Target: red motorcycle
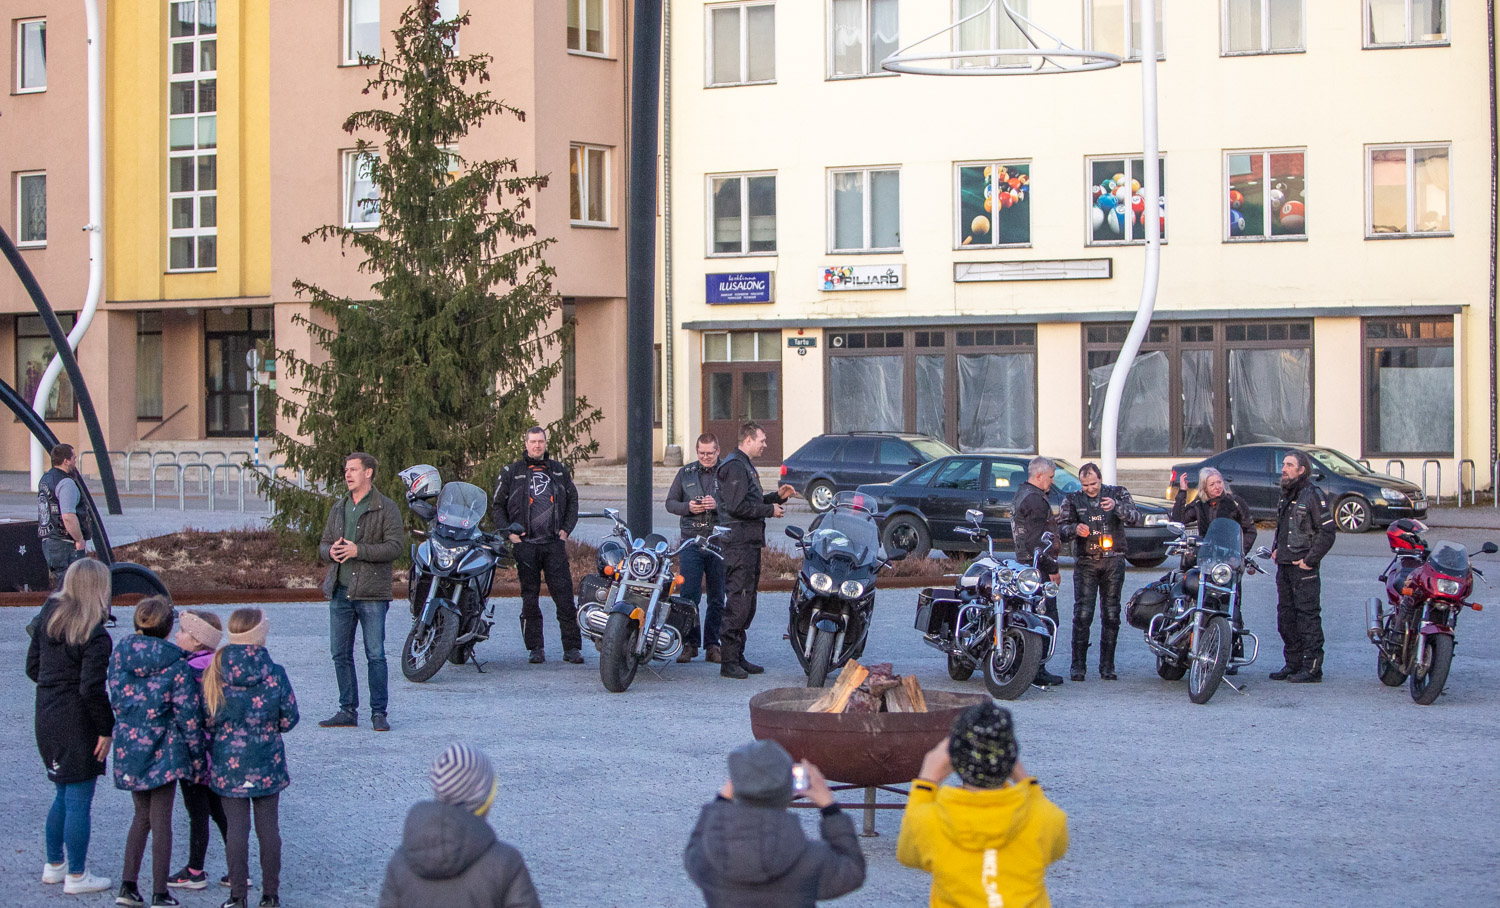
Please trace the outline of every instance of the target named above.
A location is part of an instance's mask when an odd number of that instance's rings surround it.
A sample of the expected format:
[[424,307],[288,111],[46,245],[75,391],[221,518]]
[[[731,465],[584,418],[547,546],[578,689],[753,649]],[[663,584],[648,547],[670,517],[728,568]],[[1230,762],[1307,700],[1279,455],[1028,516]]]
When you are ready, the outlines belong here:
[[[1483,578],[1483,572],[1470,564],[1471,553],[1455,542],[1439,541],[1431,548],[1422,534],[1429,529],[1420,521],[1402,518],[1390,525],[1386,533],[1394,557],[1379,577],[1386,585],[1386,603],[1373,596],[1367,602],[1367,635],[1378,650],[1377,674],[1383,684],[1394,688],[1409,680],[1410,697],[1420,705],[1432,705],[1441,694],[1451,667],[1454,649],[1454,631],[1459,613],[1466,606],[1480,612],[1482,606],[1469,600],[1475,574]],[[1494,542],[1485,542],[1479,551],[1490,555],[1500,550]]]

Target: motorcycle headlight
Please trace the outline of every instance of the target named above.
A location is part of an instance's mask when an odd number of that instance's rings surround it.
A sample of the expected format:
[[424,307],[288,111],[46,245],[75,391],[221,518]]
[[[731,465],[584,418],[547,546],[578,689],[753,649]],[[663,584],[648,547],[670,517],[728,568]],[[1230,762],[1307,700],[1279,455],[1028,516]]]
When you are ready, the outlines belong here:
[[1408,499],[1406,495],[1396,490],[1385,488],[1380,489],[1381,497],[1388,502],[1397,503],[1406,503]]
[[1048,581],[1043,586],[1043,596],[1053,598],[1058,596],[1060,588],[1056,582]]
[[1043,580],[1040,571],[1034,568],[1027,568],[1020,572],[1016,577],[1015,583],[1023,595],[1030,596],[1034,595],[1042,589]]
[[819,572],[811,574],[809,578],[809,583],[813,590],[819,593],[824,594],[830,593],[834,586],[832,578],[828,575],[824,573]]
[[650,553],[641,551],[631,555],[629,559],[629,572],[633,577],[646,578],[653,576],[656,570],[656,558]]
[[997,582],[1002,585],[1009,584],[1015,581],[1015,572],[1007,568],[1001,568],[996,573]]
[[1160,514],[1149,514],[1145,516],[1144,523],[1145,527],[1165,526],[1170,522],[1168,514],[1162,513]]
[[841,584],[840,589],[841,596],[848,599],[857,599],[862,596],[865,590],[865,585],[859,581],[849,580]]
[[1223,587],[1227,586],[1233,576],[1233,572],[1230,566],[1225,563],[1217,563],[1210,569],[1209,578],[1212,583],[1217,586]]
[[445,570],[451,568],[455,559],[455,551],[444,547],[435,540],[431,540],[431,549],[436,565],[440,568]]
[[1445,578],[1437,578],[1434,583],[1434,587],[1438,594],[1449,596],[1457,596],[1460,591],[1461,585],[1459,581]]

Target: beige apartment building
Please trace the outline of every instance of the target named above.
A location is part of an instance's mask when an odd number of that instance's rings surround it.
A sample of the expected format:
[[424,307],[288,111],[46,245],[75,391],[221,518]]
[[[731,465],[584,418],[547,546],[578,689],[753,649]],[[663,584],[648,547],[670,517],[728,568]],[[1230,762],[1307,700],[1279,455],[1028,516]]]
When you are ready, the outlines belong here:
[[[245,355],[289,348],[311,356],[312,343],[294,318],[310,311],[291,286],[297,279],[359,297],[371,281],[334,243],[303,244],[301,236],[324,224],[376,226],[373,191],[341,123],[350,112],[378,103],[362,92],[369,74],[359,55],[390,51],[390,32],[408,4],[402,0],[115,0],[105,6],[106,272],[104,301],[78,353],[111,451],[150,445],[247,449],[254,424]],[[548,256],[567,317],[577,321],[576,350],[616,350],[623,338],[625,277],[624,188],[628,6],[623,0],[568,0],[559,4],[490,0],[462,6],[473,18],[460,37],[460,50],[492,54],[490,92],[527,113],[525,122],[494,120],[463,139],[458,152],[469,159],[514,157],[521,171],[551,175],[533,210],[541,233],[558,239]],[[10,230],[67,327],[83,304],[88,278],[87,223],[84,20],[82,4],[0,0],[11,38],[0,53],[12,84],[0,118],[0,193]],[[23,394],[33,391],[52,349],[21,286],[0,279],[0,372]],[[596,434],[605,459],[624,456],[623,359],[567,352],[561,391],[581,393],[608,415]],[[91,448],[65,379],[49,403],[47,418],[61,438]],[[0,420],[0,470],[26,469],[29,437],[21,425]],[[442,0],[440,10],[457,14],[458,0]],[[561,394],[540,417],[560,414]]]
[[[878,65],[891,52],[985,6],[985,0],[851,0],[696,2],[672,2],[669,166],[670,444],[753,417],[768,426],[776,457],[824,431],[924,431],[967,451],[1038,452],[1075,459],[1097,456],[1104,387],[1138,303],[1144,266],[1140,65],[1083,74],[976,78],[892,75]],[[1441,461],[1444,492],[1452,495],[1461,460],[1477,462],[1480,487],[1489,485],[1492,386],[1491,65],[1485,4],[1440,0],[1160,0],[1160,137],[1165,239],[1156,316],[1127,388],[1120,431],[1121,469],[1160,469],[1247,442],[1277,440],[1323,443],[1380,467],[1396,459],[1414,479],[1427,458]],[[1139,58],[1140,13],[1136,0],[1010,0],[1014,7],[1073,44]],[[924,50],[1018,47],[1013,26],[979,17]]]

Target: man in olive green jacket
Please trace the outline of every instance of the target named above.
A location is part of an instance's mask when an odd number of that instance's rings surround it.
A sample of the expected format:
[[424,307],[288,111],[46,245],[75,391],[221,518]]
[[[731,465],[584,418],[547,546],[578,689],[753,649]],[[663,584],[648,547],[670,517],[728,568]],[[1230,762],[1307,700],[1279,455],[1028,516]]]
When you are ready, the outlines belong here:
[[339,692],[339,711],[319,724],[323,727],[348,727],[357,726],[358,690],[353,658],[354,632],[358,624],[363,638],[372,713],[371,722],[375,731],[388,731],[388,675],[385,654],[385,621],[392,593],[392,563],[402,552],[407,542],[398,505],[372,486],[377,460],[367,453],[357,452],[346,457],[344,475],[349,494],[340,497],[331,508],[320,543],[320,558],[331,563],[322,589],[330,601],[331,650]]

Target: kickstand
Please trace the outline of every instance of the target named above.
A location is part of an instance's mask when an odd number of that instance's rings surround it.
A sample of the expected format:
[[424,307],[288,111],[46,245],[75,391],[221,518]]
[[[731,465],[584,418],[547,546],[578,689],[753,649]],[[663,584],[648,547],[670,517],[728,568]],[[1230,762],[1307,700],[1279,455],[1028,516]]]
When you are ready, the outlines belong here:
[[1249,685],[1243,685],[1237,684],[1228,677],[1227,676],[1222,679],[1223,683],[1228,685],[1232,689],[1244,696],[1248,696],[1245,689]]
[[652,664],[652,660],[648,660],[643,664],[648,670],[660,680],[665,681],[664,675]]
[[471,649],[470,656],[470,662],[471,660],[480,674],[486,673],[483,666],[488,663],[479,660]]

